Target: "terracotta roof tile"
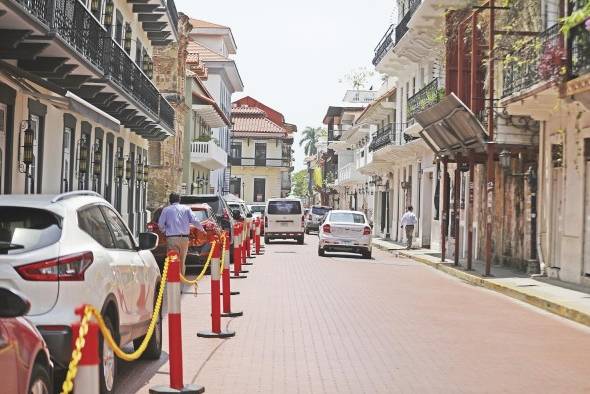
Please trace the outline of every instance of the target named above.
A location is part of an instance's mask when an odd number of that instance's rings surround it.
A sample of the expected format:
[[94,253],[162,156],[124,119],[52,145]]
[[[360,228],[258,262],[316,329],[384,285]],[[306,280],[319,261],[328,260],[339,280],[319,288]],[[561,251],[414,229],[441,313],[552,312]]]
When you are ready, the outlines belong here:
[[244,136],[266,136],[271,135],[282,136],[286,136],[287,132],[284,128],[268,119],[265,112],[258,108],[241,106],[232,109],[232,115],[233,131],[237,137]]
[[229,27],[221,25],[206,21],[197,19],[190,19],[190,22],[194,29],[195,28],[223,28],[227,29]]
[[197,55],[197,61],[232,61],[229,58],[209,48],[202,44],[195,41],[189,41],[187,48],[188,53],[187,58],[187,62],[191,63],[195,55]]

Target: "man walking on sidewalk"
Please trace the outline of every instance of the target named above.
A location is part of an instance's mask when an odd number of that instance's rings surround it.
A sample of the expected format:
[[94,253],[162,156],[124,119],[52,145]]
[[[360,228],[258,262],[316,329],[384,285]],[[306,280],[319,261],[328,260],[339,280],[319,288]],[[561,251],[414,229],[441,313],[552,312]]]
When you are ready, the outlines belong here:
[[205,231],[198,219],[194,216],[191,209],[187,206],[180,204],[180,196],[176,193],[171,193],[169,197],[170,204],[162,210],[158,223],[159,229],[166,237],[168,251],[174,251],[178,253],[180,261],[182,275],[185,275],[185,262],[189,244],[190,226],[192,224],[200,231]]
[[413,212],[413,206],[408,206],[406,211],[402,218],[401,223],[402,229],[405,225],[405,230],[407,241],[407,249],[410,250],[412,246],[413,236],[415,225],[417,224],[417,220],[416,216]]

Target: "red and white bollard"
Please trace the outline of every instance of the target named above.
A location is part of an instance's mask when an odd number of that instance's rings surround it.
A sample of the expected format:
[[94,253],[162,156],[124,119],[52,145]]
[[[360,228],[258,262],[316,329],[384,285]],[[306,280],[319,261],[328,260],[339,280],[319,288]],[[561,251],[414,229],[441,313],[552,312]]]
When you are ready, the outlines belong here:
[[242,228],[240,223],[236,223],[234,226],[233,244],[234,268],[234,275],[231,277],[235,279],[241,279],[248,277],[244,275],[241,275],[242,255],[242,243],[241,239],[242,235]]
[[255,223],[255,251],[256,255],[260,255],[261,237],[261,222],[260,218],[257,217]]
[[223,288],[222,301],[223,311],[221,315],[223,317],[235,317],[242,316],[243,312],[240,311],[236,312],[231,312],[231,295],[239,294],[239,292],[232,292],[230,284],[230,268],[229,264],[230,250],[230,244],[229,233],[226,232],[225,234],[226,238],[227,236],[224,251],[224,267],[222,275],[222,284]]
[[249,261],[247,261],[247,258],[252,258],[251,249],[251,237],[252,223],[251,219],[246,219],[245,223],[246,227],[245,236],[245,244],[244,248],[245,252],[245,257],[243,262],[242,265],[253,265],[253,263]]
[[211,272],[211,315],[212,321],[211,330],[201,331],[197,333],[197,337],[210,338],[225,338],[235,336],[235,331],[222,331],[221,326],[221,309],[220,300],[221,296],[220,291],[221,291],[220,287],[221,273],[220,260],[222,252],[222,244],[219,240],[215,245],[213,251],[210,268]]
[[192,384],[184,385],[183,380],[182,334],[181,321],[181,294],[180,271],[180,262],[176,252],[168,252],[169,261],[167,282],[168,314],[169,359],[170,371],[170,386],[157,386],[149,389],[149,393],[184,393],[199,394],[205,391],[204,387]]
[[[241,266],[244,267],[242,266],[253,265],[247,261],[248,253],[248,232],[249,230],[247,220],[245,219],[242,223],[241,221],[242,227],[242,257]],[[242,274],[243,273],[247,273],[249,271],[241,269]]]
[[[100,392],[99,371],[100,360],[99,353],[99,329],[97,323],[92,320],[88,322],[88,331],[85,337],[85,343],[78,366],[78,370],[74,382],[74,388],[76,392],[82,392],[90,394],[97,394]],[[80,322],[72,324],[72,346],[74,349],[79,332],[80,326]],[[76,310],[76,314],[82,316],[84,312],[85,307],[81,307]],[[113,358],[113,362],[117,361]]]

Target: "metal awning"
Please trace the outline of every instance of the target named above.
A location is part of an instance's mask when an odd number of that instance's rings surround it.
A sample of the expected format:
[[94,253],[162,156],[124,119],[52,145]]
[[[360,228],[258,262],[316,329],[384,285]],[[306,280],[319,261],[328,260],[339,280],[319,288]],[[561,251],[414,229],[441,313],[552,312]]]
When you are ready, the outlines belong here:
[[217,111],[213,105],[209,105],[193,104],[192,107],[193,111],[199,115],[207,124],[210,128],[218,128],[225,127],[227,124]]
[[440,102],[425,110],[414,115],[415,120],[424,128],[419,134],[437,155],[446,156],[453,155],[454,153],[470,151],[475,152],[483,152],[485,149],[485,145],[488,140],[488,136],[483,126],[471,111],[458,97],[452,93],[443,98]]

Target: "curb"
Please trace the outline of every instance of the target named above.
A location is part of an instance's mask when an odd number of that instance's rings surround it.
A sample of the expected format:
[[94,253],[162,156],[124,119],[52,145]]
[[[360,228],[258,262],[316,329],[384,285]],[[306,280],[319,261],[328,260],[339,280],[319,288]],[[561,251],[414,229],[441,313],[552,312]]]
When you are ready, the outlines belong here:
[[[426,258],[410,254],[401,250],[395,250],[399,255],[413,260],[429,266],[473,285],[479,286],[502,294],[529,304],[544,310],[584,325],[590,327],[590,314],[580,311],[554,301],[548,300],[520,289],[515,289],[511,287],[500,284],[488,279],[480,277],[452,267],[445,263],[439,262],[434,262]],[[380,250],[391,251],[380,245],[373,244]]]

